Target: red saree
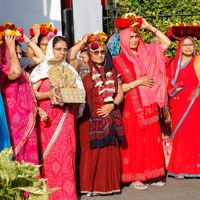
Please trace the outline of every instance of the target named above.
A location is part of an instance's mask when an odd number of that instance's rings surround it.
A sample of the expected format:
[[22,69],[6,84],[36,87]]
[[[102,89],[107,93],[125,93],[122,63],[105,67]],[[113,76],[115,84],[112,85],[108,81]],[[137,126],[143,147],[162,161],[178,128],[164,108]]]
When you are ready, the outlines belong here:
[[[39,133],[39,142],[41,150],[42,170],[42,177],[47,179],[47,186],[50,188],[60,188],[56,191],[49,197],[49,200],[77,200],[76,190],[75,167],[75,147],[76,143],[75,140],[75,133],[74,110],[71,108],[66,106],[60,107],[50,107],[50,99],[45,99],[40,101],[39,100],[39,105],[42,109],[46,111],[48,116],[48,121],[44,122],[40,121],[38,125]],[[43,79],[40,87],[39,92],[45,92],[49,91],[50,85],[49,79]]]
[[[158,111],[156,103],[143,107],[140,94],[138,87],[128,91],[125,95],[122,117],[124,127],[127,141],[122,143],[120,148],[122,161],[122,182],[144,181],[155,178],[161,177],[165,175],[164,162],[164,157],[163,153],[161,133],[159,124],[158,119]],[[132,81],[136,80],[136,74],[132,62],[128,60],[124,53],[120,53],[118,56],[113,59],[114,64],[119,74],[121,74],[123,84],[124,83],[128,83]]]
[[[91,73],[85,75],[83,79],[84,86],[87,94],[86,105],[84,112],[83,117],[78,120],[77,124],[79,136],[80,150],[78,161],[78,168],[79,166],[78,175],[78,189],[80,193],[89,193],[110,194],[122,191],[120,188],[121,176],[121,163],[119,150],[117,138],[115,138],[116,141],[114,145],[107,145],[103,147],[94,148],[90,148],[89,122],[90,114],[91,97],[94,89],[93,85],[93,81],[91,79]],[[96,94],[95,101],[98,108],[104,104],[102,96]],[[103,74],[103,67],[100,67],[101,74]]]
[[[194,63],[196,59],[200,59],[197,55],[189,61],[186,65],[181,67],[176,82],[178,86],[181,82],[184,88],[180,91],[169,100],[171,110],[172,126],[172,134],[173,138],[172,145],[172,152],[169,164],[168,171],[168,175],[174,176],[195,177],[200,177],[200,130],[199,126],[200,118],[200,100],[199,93],[195,100],[193,97],[197,88],[199,81],[195,72],[194,67]],[[178,60],[180,60],[180,55],[182,54],[180,49],[181,41],[179,44],[179,49],[177,50],[177,54],[171,65],[167,67],[168,81],[169,90],[173,88],[171,82],[174,77],[178,67]],[[186,114],[186,116],[183,120],[182,118],[192,99],[194,101],[190,109]],[[181,120],[183,122],[177,127]],[[173,133],[177,130],[175,134]],[[198,65],[199,68],[199,62]]]

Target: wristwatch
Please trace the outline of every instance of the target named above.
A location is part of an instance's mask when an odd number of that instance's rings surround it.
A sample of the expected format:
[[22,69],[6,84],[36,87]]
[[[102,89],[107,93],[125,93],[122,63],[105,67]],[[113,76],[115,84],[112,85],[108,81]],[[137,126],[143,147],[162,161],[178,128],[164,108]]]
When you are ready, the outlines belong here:
[[119,106],[115,103],[113,103],[114,105],[114,109],[117,109],[118,107]]

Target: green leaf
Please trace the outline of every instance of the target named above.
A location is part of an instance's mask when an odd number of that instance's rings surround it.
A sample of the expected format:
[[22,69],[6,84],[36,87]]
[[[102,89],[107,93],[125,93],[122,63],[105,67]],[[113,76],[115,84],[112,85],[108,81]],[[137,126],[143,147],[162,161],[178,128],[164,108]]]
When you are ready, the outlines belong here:
[[24,192],[26,192],[28,196],[29,194],[29,199],[38,200],[48,200],[48,196],[53,192],[58,189],[57,188],[47,189],[46,183],[45,179],[38,179],[39,171],[39,165],[35,165],[31,163],[12,161],[11,158],[13,154],[12,148],[8,148],[0,152],[0,199],[3,200],[15,200],[13,199],[23,200],[28,199],[24,196]]

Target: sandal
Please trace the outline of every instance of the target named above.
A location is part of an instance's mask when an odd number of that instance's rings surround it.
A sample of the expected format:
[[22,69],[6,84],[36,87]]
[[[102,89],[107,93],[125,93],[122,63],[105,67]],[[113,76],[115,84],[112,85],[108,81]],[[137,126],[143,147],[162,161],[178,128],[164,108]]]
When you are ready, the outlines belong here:
[[165,182],[161,181],[157,182],[151,183],[152,186],[156,186],[161,187],[165,185]]
[[98,196],[100,194],[96,193],[87,193],[86,196],[89,197]]
[[130,185],[130,187],[138,190],[144,190],[148,189],[148,186],[143,184],[144,183],[138,181],[136,182],[132,182]]
[[177,180],[183,180],[184,178],[185,177],[181,175],[174,178]]

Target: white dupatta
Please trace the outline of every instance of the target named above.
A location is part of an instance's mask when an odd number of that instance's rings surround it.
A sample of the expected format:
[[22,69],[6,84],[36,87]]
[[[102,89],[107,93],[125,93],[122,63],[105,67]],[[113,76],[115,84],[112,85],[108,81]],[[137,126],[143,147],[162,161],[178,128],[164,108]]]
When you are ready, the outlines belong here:
[[[53,39],[58,36],[54,36],[49,42],[47,46],[46,55],[45,60],[34,68],[30,75],[32,84],[33,84],[45,78],[48,78],[48,74],[47,73],[51,66],[48,65],[48,61],[51,59],[56,59],[54,58],[53,49]],[[74,72],[76,79],[76,83],[77,87],[84,90],[85,92],[81,77],[79,75],[75,69],[64,60],[63,61],[63,66],[67,67]],[[83,115],[83,111],[85,107],[85,104],[81,104],[77,113],[76,114],[76,118],[78,118],[82,116]]]

